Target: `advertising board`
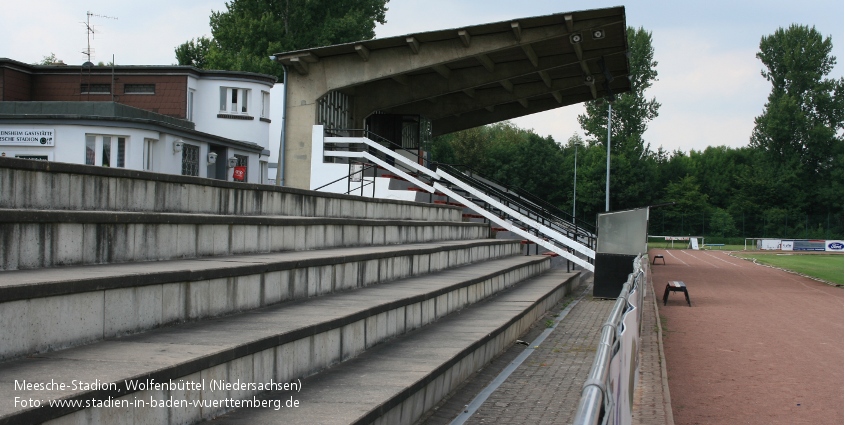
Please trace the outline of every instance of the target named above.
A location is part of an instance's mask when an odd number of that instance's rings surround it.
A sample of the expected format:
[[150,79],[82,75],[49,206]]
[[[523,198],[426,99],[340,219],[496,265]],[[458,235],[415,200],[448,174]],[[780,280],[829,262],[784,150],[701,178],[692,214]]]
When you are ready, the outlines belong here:
[[793,251],[826,251],[826,240],[795,240],[793,246]]
[[825,243],[825,251],[836,252],[841,252],[845,251],[845,243],[841,240],[826,240]]
[[763,239],[758,242],[758,249],[765,250],[780,250],[782,245],[782,241],[778,239],[777,240],[773,239]]

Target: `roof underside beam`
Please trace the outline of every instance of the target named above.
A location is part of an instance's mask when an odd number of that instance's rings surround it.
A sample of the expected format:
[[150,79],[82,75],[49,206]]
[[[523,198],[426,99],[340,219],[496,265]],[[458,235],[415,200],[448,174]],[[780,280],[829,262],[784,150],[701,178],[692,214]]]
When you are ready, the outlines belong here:
[[[526,102],[533,102],[538,99],[546,98],[555,100],[559,106],[571,104],[585,95],[592,98],[589,88],[581,84],[580,75],[554,81],[555,90],[550,92],[542,82],[520,85],[515,87],[514,93],[509,93],[502,89],[494,89],[475,90],[473,98],[465,95],[452,95],[439,99],[435,102],[425,101],[399,107],[382,110],[386,113],[403,114],[419,114],[434,120],[481,110],[488,110],[516,102],[525,106]],[[621,90],[625,87],[623,82],[617,82],[615,86],[611,84],[614,90]]]
[[[506,120],[535,113],[557,108],[561,106],[555,99],[551,98],[534,100],[526,108],[515,102],[510,104],[497,106],[491,110],[486,109],[463,114],[459,116],[453,116],[432,120],[433,137]],[[589,93],[569,97],[565,100],[572,104],[590,100],[591,98]]]
[[[616,75],[627,74],[623,56],[613,49],[601,49],[588,52],[582,56],[582,60],[573,61],[565,56],[538,57],[538,67],[534,67],[529,61],[519,61],[496,64],[495,71],[489,72],[485,70],[480,72],[480,67],[451,70],[449,78],[444,78],[442,74],[437,72],[407,76],[408,80],[404,85],[390,79],[381,80],[355,87],[353,93],[362,95],[356,97],[356,109],[360,111],[384,110],[434,97],[438,97],[461,92],[469,88],[480,88],[489,84],[497,84],[506,90],[513,91],[513,81],[521,76],[541,81],[545,79],[537,71],[548,73],[563,71],[569,74],[581,75],[580,66],[581,61],[597,61],[604,56],[612,73]],[[585,85],[585,79],[582,75],[580,82]],[[598,65],[596,69],[598,75]]]

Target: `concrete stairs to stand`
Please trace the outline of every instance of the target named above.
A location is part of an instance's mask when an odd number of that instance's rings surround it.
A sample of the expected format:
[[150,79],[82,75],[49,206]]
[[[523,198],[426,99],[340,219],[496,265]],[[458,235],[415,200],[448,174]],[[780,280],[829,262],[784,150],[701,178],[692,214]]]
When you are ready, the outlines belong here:
[[[272,423],[299,420],[309,424],[326,411],[336,411],[341,423],[410,423],[476,368],[489,360],[576,283],[578,276],[551,270],[548,258],[523,255],[518,241],[488,239],[489,225],[463,222],[459,207],[384,200],[86,166],[0,159],[0,190],[11,195],[0,202],[0,424],[33,423],[197,423],[233,410],[233,402],[277,395],[251,387],[212,388],[211,383],[298,383],[307,377],[299,416],[273,416]],[[322,385],[350,372],[378,380],[392,375],[397,383],[380,398],[367,397],[368,405],[338,404]],[[440,338],[449,349],[426,351],[425,338]],[[201,389],[184,385],[135,387],[135,383],[206,383]],[[65,383],[67,387],[48,391],[24,383]],[[170,407],[149,407],[151,400],[171,401]],[[395,364],[420,364],[400,373]],[[50,400],[77,404],[50,408]]]

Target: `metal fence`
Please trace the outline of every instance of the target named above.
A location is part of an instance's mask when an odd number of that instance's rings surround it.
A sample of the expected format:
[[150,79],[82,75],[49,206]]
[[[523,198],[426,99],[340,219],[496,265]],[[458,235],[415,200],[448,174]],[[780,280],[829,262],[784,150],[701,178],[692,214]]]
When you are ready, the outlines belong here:
[[646,285],[651,283],[650,269],[647,255],[643,254],[636,257],[633,263],[633,273],[630,274],[619,295],[608,319],[602,327],[601,337],[594,361],[583,388],[573,424],[578,425],[629,425],[632,421],[633,395],[638,375],[640,338],[643,309],[643,302]]

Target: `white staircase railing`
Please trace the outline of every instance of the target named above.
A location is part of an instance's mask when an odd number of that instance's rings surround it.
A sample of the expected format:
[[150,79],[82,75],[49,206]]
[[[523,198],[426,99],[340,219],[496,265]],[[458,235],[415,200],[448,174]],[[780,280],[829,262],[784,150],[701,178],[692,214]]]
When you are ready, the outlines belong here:
[[[469,209],[502,227],[590,271],[595,271],[592,263],[570,252],[561,245],[574,251],[589,259],[595,259],[595,251],[549,227],[534,220],[485,194],[458,178],[442,170],[433,171],[365,137],[325,137],[324,143],[334,143],[348,147],[352,145],[363,145],[364,149],[360,151],[346,150],[322,150],[323,157],[353,158],[361,158],[376,164],[401,177],[429,193],[440,192],[456,200]],[[432,184],[427,184],[409,173],[367,151],[373,149],[391,158],[393,162],[431,179]],[[471,200],[455,192],[453,188],[458,188],[507,215],[510,219],[494,214]],[[319,133],[315,127],[314,135]]]

